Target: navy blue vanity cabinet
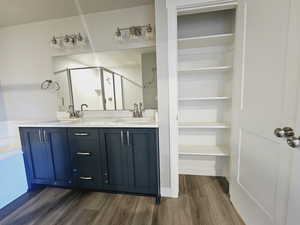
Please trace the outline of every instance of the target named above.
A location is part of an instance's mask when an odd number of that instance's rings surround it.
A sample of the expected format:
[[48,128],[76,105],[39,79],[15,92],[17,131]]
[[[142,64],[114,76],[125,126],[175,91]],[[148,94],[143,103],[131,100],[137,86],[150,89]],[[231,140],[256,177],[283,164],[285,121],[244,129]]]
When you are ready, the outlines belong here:
[[21,139],[22,141],[22,146],[24,153],[24,159],[26,168],[27,176],[29,186],[30,190],[34,184],[41,184],[59,186],[71,186],[70,154],[68,146],[68,142],[67,129],[61,128],[20,128]]
[[90,128],[91,129],[81,128],[70,128],[68,131],[69,135],[69,139],[71,152],[73,177],[74,187],[78,188],[87,189],[100,189],[103,182],[101,178],[102,171],[100,159],[99,139],[98,130]]
[[21,128],[20,131],[22,142],[22,150],[23,148],[26,169],[29,188],[31,188],[31,184],[51,184],[54,178],[53,163],[51,153],[49,148],[48,148],[43,140],[43,134],[41,128]]
[[114,128],[109,128],[107,129],[99,129],[100,136],[101,150],[102,155],[101,158],[103,167],[103,171],[102,175],[104,180],[103,189],[107,190],[116,191],[130,191],[129,182],[129,161],[128,148],[126,144],[126,131],[122,129]]
[[129,129],[125,128],[119,129],[109,128],[111,129],[99,129],[101,146],[103,171],[104,188],[109,190],[151,195],[159,197],[160,192],[159,187],[159,166],[157,129],[139,129],[141,128]]
[[156,196],[158,202],[160,198],[158,134],[158,129],[152,128],[21,128],[20,130],[29,188],[33,188],[37,184],[102,191],[119,192]]
[[137,128],[135,129],[130,129],[126,131],[126,136],[128,149],[129,167],[129,183],[131,191],[135,193],[147,194],[158,195],[160,191],[159,188],[159,174],[158,137],[157,129],[147,129]]
[[69,146],[68,134],[67,129],[63,128],[44,128],[42,132],[45,132],[44,141],[47,147],[51,153],[53,164],[54,181],[51,185],[67,187],[72,186],[72,181],[71,160],[71,156]]

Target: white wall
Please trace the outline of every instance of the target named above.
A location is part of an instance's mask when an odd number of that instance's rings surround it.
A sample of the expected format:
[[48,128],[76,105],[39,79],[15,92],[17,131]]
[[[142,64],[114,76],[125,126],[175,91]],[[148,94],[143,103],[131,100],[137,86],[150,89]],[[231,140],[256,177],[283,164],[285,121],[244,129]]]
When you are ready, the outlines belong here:
[[4,103],[3,93],[1,85],[1,82],[0,85],[0,121],[5,121],[6,119],[6,111]]
[[166,4],[166,0],[155,0],[156,8],[155,12],[156,18],[156,49],[157,59],[158,97],[159,120],[160,128],[160,134],[159,138],[160,146],[160,157],[161,179],[162,187],[164,187],[161,192],[165,195],[172,195],[171,179],[170,148],[170,143],[169,134],[170,130],[169,125],[169,82],[168,59],[168,18]]

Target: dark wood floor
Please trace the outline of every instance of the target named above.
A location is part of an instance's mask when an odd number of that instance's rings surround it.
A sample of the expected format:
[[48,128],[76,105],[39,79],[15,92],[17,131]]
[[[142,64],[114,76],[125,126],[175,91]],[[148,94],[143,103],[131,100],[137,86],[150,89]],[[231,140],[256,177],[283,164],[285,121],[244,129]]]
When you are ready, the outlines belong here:
[[163,198],[160,205],[155,205],[155,200],[151,197],[146,197],[95,192],[81,192],[63,189],[53,188],[47,188],[35,196],[28,202],[0,221],[0,225],[244,225],[236,212],[233,208],[226,194],[223,193],[221,188],[216,179],[211,177],[189,176],[180,176],[180,197],[177,199]]

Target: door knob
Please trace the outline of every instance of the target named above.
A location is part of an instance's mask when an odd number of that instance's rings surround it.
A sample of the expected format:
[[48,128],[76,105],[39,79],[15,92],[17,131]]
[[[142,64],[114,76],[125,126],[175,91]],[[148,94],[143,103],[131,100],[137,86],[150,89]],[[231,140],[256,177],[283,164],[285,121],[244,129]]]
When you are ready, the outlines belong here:
[[275,136],[282,138],[283,137],[293,137],[295,134],[293,129],[289,127],[286,127],[282,128],[276,128],[274,131]]
[[300,137],[295,137],[295,136],[293,137],[289,137],[287,140],[288,145],[293,148],[296,148],[300,146]]

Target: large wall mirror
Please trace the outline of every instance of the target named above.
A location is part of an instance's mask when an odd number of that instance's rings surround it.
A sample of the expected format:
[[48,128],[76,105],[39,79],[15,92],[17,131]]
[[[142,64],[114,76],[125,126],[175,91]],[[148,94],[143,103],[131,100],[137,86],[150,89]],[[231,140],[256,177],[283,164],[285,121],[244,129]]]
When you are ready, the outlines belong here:
[[84,106],[86,110],[128,110],[133,109],[134,104],[142,103],[144,109],[157,109],[157,86],[156,63],[156,57],[155,48],[143,48],[104,52],[89,53],[69,56],[58,56],[53,58],[55,74],[55,80],[59,85],[59,89],[57,92],[57,101],[58,111],[63,112],[68,111],[70,106],[74,106],[74,110],[80,110]]

